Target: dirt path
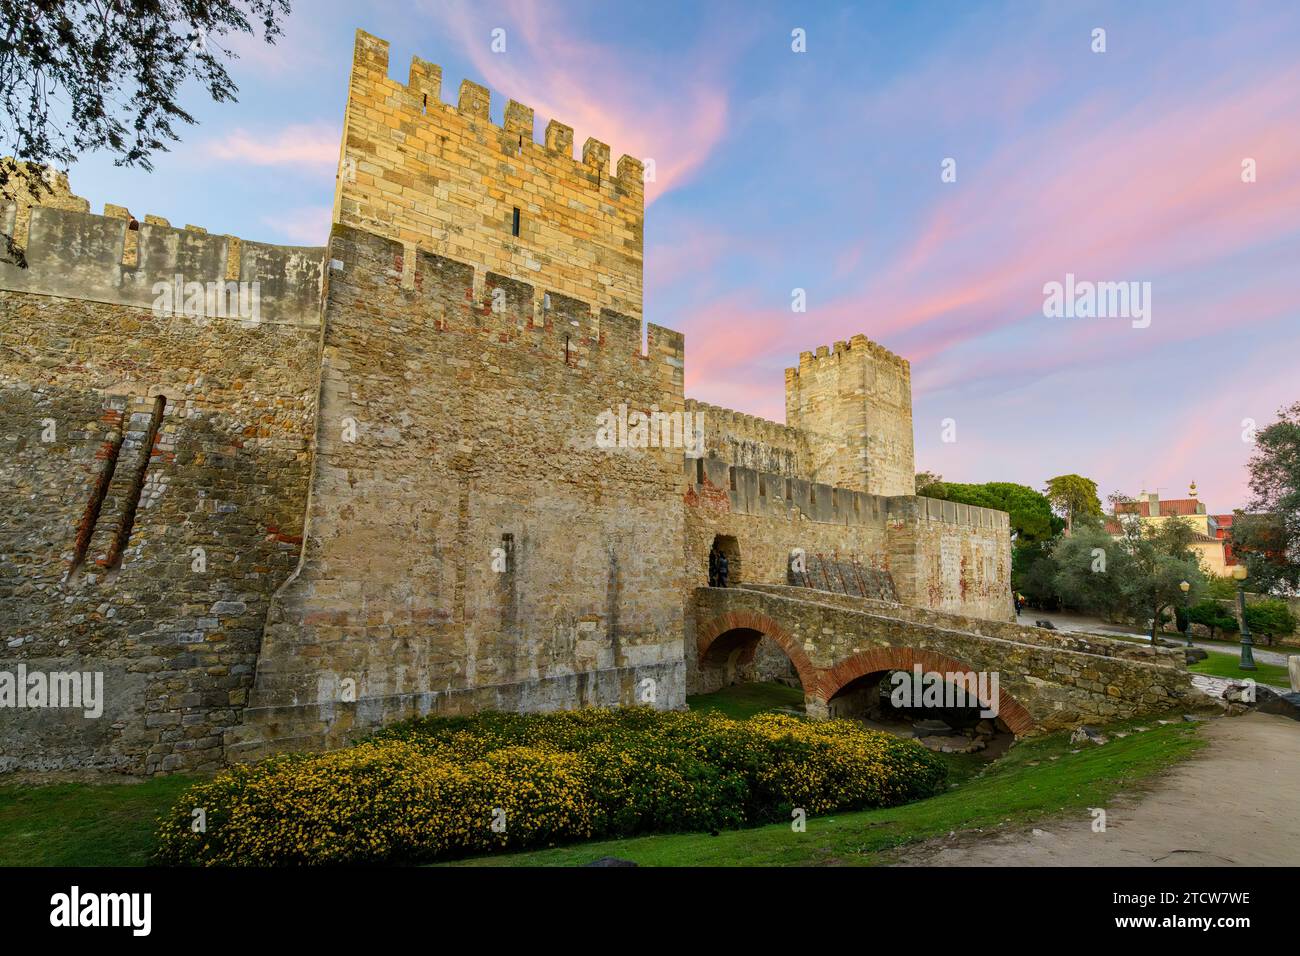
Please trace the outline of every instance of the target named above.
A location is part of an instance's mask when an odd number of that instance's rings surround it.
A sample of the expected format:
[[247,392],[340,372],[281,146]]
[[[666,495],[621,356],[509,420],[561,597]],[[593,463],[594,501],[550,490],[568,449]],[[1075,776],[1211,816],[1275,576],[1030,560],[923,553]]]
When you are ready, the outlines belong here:
[[1093,833],[1091,816],[1054,822],[1033,830],[995,834],[969,834],[929,842],[903,852],[896,862],[901,865],[1028,866],[1087,865],[1143,866],[1300,865],[1300,722],[1272,715],[1254,714],[1240,717],[1215,719],[1201,731],[1209,744],[1201,753],[1175,767],[1140,797],[1119,800],[1107,808],[1106,832]]

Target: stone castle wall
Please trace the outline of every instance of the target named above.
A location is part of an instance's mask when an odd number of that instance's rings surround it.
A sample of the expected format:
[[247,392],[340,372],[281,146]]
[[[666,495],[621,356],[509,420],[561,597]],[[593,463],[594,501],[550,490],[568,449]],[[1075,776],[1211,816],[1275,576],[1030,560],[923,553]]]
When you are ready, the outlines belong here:
[[687,398],[685,409],[697,415],[702,423],[704,445],[708,455],[734,465],[761,472],[795,478],[816,480],[810,457],[810,437],[806,431],[743,413]]
[[1006,622],[1014,618],[1010,587],[1011,563],[1009,517],[1005,512],[921,497],[901,496],[890,499],[891,571],[901,602],[911,606]]
[[[730,553],[732,585],[785,585],[790,578],[792,555],[800,550],[809,564],[830,561],[888,575],[900,602],[908,606],[998,621],[1011,621],[1009,519],[1005,512],[911,496],[885,497],[731,465],[719,456],[685,460],[686,483],[685,564],[688,589],[708,584],[708,553],[715,540],[724,540]],[[700,684],[692,615],[687,612],[685,652],[689,692],[716,689]]]
[[[296,565],[305,501],[319,353],[319,287],[322,250],[265,246],[149,222],[79,212],[66,197],[60,208],[21,209],[28,269],[0,262],[0,548],[0,670],[100,672],[104,675],[104,714],[91,720],[78,711],[0,708],[0,768],[102,767],[142,771],[217,767],[223,762],[222,733],[239,723],[253,677],[269,596]],[[154,282],[171,283],[178,271],[193,281],[224,280],[229,274],[260,283],[260,321],[172,314],[152,308]],[[18,217],[12,205],[3,216],[11,228]]]
[[340,224],[331,239],[320,416],[303,562],[271,609],[247,725],[229,739],[232,755],[251,757],[275,748],[336,744],[363,728],[418,713],[548,709],[642,701],[669,708],[683,705],[680,449],[597,447],[597,416],[616,407],[681,409],[682,336],[652,325],[644,356],[639,321],[550,293],[551,309],[535,322],[533,287],[489,272],[476,298],[474,267],[420,251],[412,264],[400,243]]

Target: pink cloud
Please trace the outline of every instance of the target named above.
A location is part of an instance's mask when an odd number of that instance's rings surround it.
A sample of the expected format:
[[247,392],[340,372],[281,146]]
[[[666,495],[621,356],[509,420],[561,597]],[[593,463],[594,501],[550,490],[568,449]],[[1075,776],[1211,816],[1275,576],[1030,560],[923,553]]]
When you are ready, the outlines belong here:
[[[1067,470],[1093,474],[1107,486],[1134,492],[1144,480],[1180,497],[1194,477],[1212,510],[1227,511],[1245,501],[1245,449],[1238,447],[1241,418],[1263,421],[1294,392],[1281,356],[1295,353],[1300,341],[1284,327],[1296,314],[1293,277],[1300,215],[1300,181],[1288,172],[1300,167],[1300,67],[1257,61],[1237,73],[1218,74],[1198,88],[1092,94],[1069,110],[1017,131],[999,150],[964,166],[960,185],[942,186],[915,231],[882,261],[872,262],[853,244],[827,266],[832,290],[810,289],[810,313],[801,317],[745,291],[720,292],[671,320],[687,334],[687,384],[691,395],[780,420],[782,387],[778,369],[796,362],[798,352],[862,332],[911,359],[918,412],[934,417],[933,394],[967,414],[963,441],[945,447],[926,439],[931,423],[917,419],[919,464],[961,472],[969,480],[1038,480]],[[1068,270],[1082,279],[1152,282],[1153,326],[1139,331],[1123,319],[1053,320],[1041,316],[1043,283],[1062,279]],[[902,126],[941,90],[951,103],[981,102],[1001,73],[986,64],[955,76],[947,62],[942,82],[924,71],[902,84],[916,96],[882,94],[874,105]],[[1266,329],[1272,346],[1244,360],[1224,345],[1253,329]],[[1096,416],[1067,434],[1052,426],[1052,415],[1080,401]],[[1241,182],[1241,161],[1248,156],[1258,161],[1258,182]],[[1033,103],[1033,90],[1007,88],[1002,101]],[[1169,353],[1195,357],[1198,342],[1203,364],[1182,370]],[[1015,84],[1054,74],[1025,68]],[[986,111],[1005,122],[1001,105]],[[972,118],[949,110],[950,122]]]
[[[728,96],[713,72],[723,55],[716,50],[692,59],[700,66],[694,71],[678,71],[682,58],[675,59],[670,70],[660,61],[640,60],[629,51],[587,41],[548,12],[545,24],[541,9],[532,3],[507,2],[490,23],[459,5],[438,5],[438,12],[456,33],[480,80],[534,108],[540,114],[574,127],[576,149],[589,136],[610,144],[613,158],[625,153],[654,163],[654,179],[646,183],[646,204],[687,181],[705,163],[727,132]],[[492,53],[489,43],[490,30],[498,25],[506,29],[507,54]]]
[[200,152],[206,151],[216,158],[264,166],[299,166],[317,172],[335,169],[338,161],[341,132],[339,127],[324,123],[290,125],[274,132],[256,133],[238,129],[200,144]]
[[[1095,117],[1110,114],[1091,104],[1034,135],[1036,142],[1017,141],[987,165],[978,187],[955,191],[899,256],[859,289],[845,292],[816,314],[826,337],[844,338],[860,330],[886,342],[905,343],[904,352],[917,361],[937,360],[944,352],[1032,316],[1042,305],[1042,285],[1072,271],[1080,278],[1153,281],[1157,327],[1145,340],[1151,346],[1192,329],[1203,334],[1215,331],[1215,317],[1201,310],[1187,312],[1172,295],[1182,275],[1294,233],[1300,214],[1300,181],[1276,173],[1300,165],[1300,73],[1294,67],[1262,82],[1191,103],[1147,104],[1099,126]],[[1240,181],[1240,162],[1248,154],[1274,174],[1249,185]],[[1058,364],[1073,364],[1078,356],[1065,347],[1053,353]],[[963,381],[963,370],[951,369],[950,385]],[[1134,157],[1159,157],[1159,162],[1142,164]],[[1070,131],[1092,126],[1084,138]]]

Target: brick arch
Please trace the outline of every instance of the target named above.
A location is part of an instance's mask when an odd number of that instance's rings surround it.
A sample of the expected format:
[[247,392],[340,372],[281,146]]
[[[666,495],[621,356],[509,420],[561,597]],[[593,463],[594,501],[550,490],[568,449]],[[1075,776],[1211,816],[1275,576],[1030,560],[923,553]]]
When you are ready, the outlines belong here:
[[[718,639],[727,634],[739,631],[747,631],[771,638],[786,653],[796,670],[807,697],[815,695],[820,685],[820,672],[812,663],[801,645],[775,620],[761,613],[748,611],[732,611],[720,615],[697,628],[696,641],[701,665],[707,664],[710,652],[718,649]],[[758,643],[757,639],[742,652],[740,663],[746,663],[752,659]]]
[[[822,674],[822,682],[818,692],[827,701],[852,681],[864,676],[886,670],[911,671],[918,663],[924,671],[941,673],[978,670],[965,663],[935,652],[902,647],[885,646],[858,653],[841,661]],[[998,714],[1016,736],[1021,736],[1033,729],[1035,722],[1027,709],[1004,688],[999,685]]]

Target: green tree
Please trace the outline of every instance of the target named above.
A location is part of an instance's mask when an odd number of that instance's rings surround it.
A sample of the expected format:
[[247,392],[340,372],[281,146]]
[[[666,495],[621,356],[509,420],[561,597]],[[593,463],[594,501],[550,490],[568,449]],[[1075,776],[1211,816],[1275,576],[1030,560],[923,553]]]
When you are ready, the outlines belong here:
[[[1185,600],[1197,600],[1206,579],[1191,544],[1196,533],[1188,522],[1174,521],[1152,524],[1129,523],[1117,537],[1108,533],[1100,519],[1090,515],[1080,516],[1074,534],[1060,538],[1052,551],[1058,570],[1055,585],[1063,604],[1117,619],[1145,620],[1149,614],[1153,639],[1166,612],[1183,605]],[[1186,597],[1180,588],[1184,580],[1191,585]]]
[[942,476],[937,473],[926,471],[915,473],[915,484],[916,494],[922,496],[935,497],[929,493],[929,489],[933,486],[943,482]]
[[1073,535],[1059,537],[1051,551],[1056,570],[1052,585],[1061,602],[1067,606],[1097,614],[1111,620],[1125,618],[1130,610],[1121,582],[1132,573],[1130,552],[1108,534],[1100,522],[1081,520]]
[[66,168],[85,152],[104,150],[113,155],[116,164],[151,169],[151,156],[179,139],[175,124],[194,124],[194,118],[179,104],[181,87],[193,80],[216,102],[233,100],[238,90],[223,64],[237,55],[220,44],[228,34],[255,34],[254,20],[268,44],[281,33],[279,21],[289,13],[289,0],[0,0],[0,156],[11,155],[27,163],[0,164],[0,202],[12,201],[23,185],[36,198],[48,189],[40,172],[46,165]]
[[1256,432],[1254,453],[1248,464],[1252,497],[1244,514],[1237,512],[1230,534],[1234,553],[1247,565],[1253,589],[1262,593],[1293,592],[1300,588],[1300,401],[1279,411],[1277,421]]
[[1214,638],[1217,631],[1231,632],[1237,628],[1237,621],[1234,615],[1217,600],[1210,598],[1206,598],[1193,605],[1188,612],[1189,621],[1193,624],[1198,624],[1207,628],[1210,637]]
[[[1121,538],[1129,555],[1132,573],[1121,582],[1127,605],[1135,611],[1150,610],[1152,617],[1151,637],[1154,641],[1163,612],[1188,600],[1196,601],[1204,587],[1205,578],[1198,555],[1191,545],[1198,534],[1189,522],[1171,520],[1127,529]],[[1190,586],[1189,594],[1184,595],[1180,586],[1185,580]]]
[[1051,541],[1039,542],[1030,542],[1014,545],[1012,552],[1012,589],[1023,594],[1029,604],[1049,610],[1056,608],[1059,604],[1055,583],[1058,567],[1053,557]]
[[1065,519],[1066,534],[1072,533],[1074,521],[1081,515],[1101,517],[1102,511],[1096,482],[1075,474],[1067,474],[1052,478],[1047,481],[1044,493],[1056,512]]
[[993,482],[981,484],[968,484],[938,481],[927,487],[926,496],[1004,511],[1010,515],[1011,531],[1018,542],[1044,541],[1054,537],[1063,525],[1053,514],[1050,503],[1045,496],[1024,485],[1004,482]]
[[1246,604],[1246,621],[1253,635],[1264,636],[1266,644],[1272,644],[1275,638],[1288,636],[1295,632],[1297,624],[1296,618],[1290,611],[1286,602],[1279,600],[1264,600]]

